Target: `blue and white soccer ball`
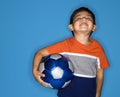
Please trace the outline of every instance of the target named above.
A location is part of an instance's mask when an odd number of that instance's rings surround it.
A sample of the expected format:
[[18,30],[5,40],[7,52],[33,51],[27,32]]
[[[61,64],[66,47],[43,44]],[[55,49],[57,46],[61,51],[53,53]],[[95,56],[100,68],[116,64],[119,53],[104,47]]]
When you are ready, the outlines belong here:
[[46,82],[46,84],[47,82],[50,88],[58,89],[66,87],[71,81],[71,80],[73,76],[73,66],[71,62],[66,58],[62,55],[60,54],[52,54],[44,58],[43,59],[41,63],[40,62],[39,71],[41,72],[46,75],[44,76],[46,77],[42,77],[42,80]]

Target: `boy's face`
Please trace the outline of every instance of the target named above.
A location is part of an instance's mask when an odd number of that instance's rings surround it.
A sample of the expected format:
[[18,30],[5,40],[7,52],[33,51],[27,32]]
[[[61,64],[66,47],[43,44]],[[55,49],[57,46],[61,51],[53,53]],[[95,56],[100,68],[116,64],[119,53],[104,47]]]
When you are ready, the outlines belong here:
[[96,29],[96,27],[93,23],[93,19],[91,15],[91,14],[86,11],[82,11],[78,13],[74,16],[73,23],[74,24],[70,24],[69,27],[73,32],[83,32],[90,33]]

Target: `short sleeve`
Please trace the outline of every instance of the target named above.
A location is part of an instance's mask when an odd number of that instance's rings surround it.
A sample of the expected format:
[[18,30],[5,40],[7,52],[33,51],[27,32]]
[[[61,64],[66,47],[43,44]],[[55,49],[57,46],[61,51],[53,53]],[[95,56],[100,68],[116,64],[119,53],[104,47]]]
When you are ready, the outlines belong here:
[[100,61],[100,67],[103,68],[108,68],[109,67],[109,63],[104,51],[104,50],[101,46],[99,55]]
[[65,40],[58,42],[52,45],[46,47],[47,51],[48,49],[49,54],[60,53],[61,53],[67,50],[67,44],[66,40]]

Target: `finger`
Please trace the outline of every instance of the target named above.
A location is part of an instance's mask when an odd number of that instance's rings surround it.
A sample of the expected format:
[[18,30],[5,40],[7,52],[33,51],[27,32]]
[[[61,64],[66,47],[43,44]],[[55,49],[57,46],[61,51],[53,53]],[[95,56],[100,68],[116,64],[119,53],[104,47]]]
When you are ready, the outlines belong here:
[[40,72],[36,72],[35,76],[34,76],[37,81],[42,85],[46,87],[48,87],[48,83],[44,82],[41,77],[45,77],[45,74],[44,74]]
[[40,75],[41,77],[45,77],[45,74],[41,73]]
[[40,77],[45,77],[45,74],[44,74],[40,72],[38,72],[38,75],[42,76]]
[[46,87],[50,86],[49,85],[49,84],[45,82],[40,78],[39,81],[40,84]]
[[46,85],[48,83],[44,82],[40,77],[37,79],[40,84]]
[[45,87],[49,87],[49,84],[45,82],[41,82],[41,86],[42,85]]

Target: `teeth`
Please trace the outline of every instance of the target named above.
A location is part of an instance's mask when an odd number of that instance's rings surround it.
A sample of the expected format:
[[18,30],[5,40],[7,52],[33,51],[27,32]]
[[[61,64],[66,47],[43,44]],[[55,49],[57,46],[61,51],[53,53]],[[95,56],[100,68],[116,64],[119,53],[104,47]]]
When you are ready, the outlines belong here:
[[80,26],[88,26],[88,24],[86,23],[81,23]]

